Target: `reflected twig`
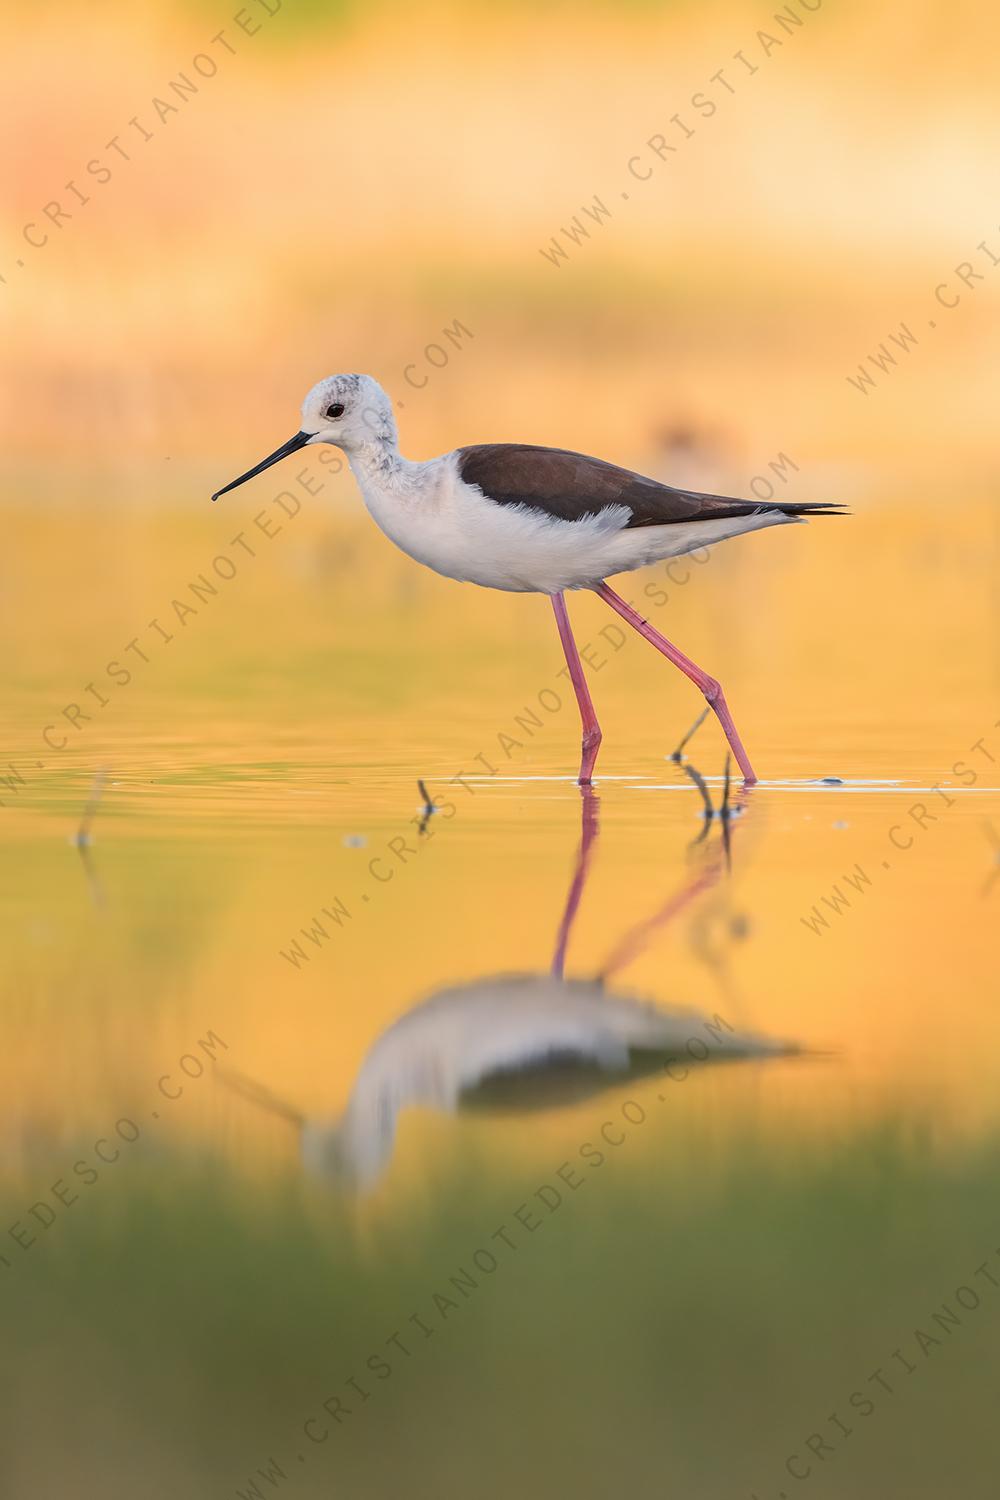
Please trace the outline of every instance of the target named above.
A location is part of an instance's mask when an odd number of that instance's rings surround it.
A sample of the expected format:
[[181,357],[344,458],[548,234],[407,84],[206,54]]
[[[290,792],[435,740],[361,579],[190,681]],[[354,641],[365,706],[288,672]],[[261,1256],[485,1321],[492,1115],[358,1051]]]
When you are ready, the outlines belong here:
[[[726,887],[702,906],[689,928],[689,945],[696,958],[712,973],[722,995],[738,1016],[744,1009],[731,971],[729,959],[733,947],[748,938],[751,928],[747,911],[734,910],[731,884],[727,882]],[[728,876],[732,879],[732,841],[734,837],[736,820],[747,812],[754,790],[750,787],[742,786],[731,801],[729,793],[731,784],[728,779],[720,815],[722,823],[722,845]]]
[[[701,871],[651,915],[634,925],[618,943],[600,973],[602,982],[634,960],[648,945],[654,933],[672,921],[700,895],[718,884],[724,870],[731,873],[731,852],[728,840],[730,820],[745,809],[749,802],[750,790],[743,787],[732,805],[724,804],[726,809],[722,824],[723,838],[714,857],[706,853],[706,861]],[[706,805],[704,831],[693,843],[699,843],[706,835],[715,816],[704,780],[692,767],[685,765],[685,769],[702,791]]]
[[91,841],[90,831],[98,808],[100,804],[107,777],[107,769],[101,766],[96,773],[91,788],[90,794],[82,815],[80,824],[74,840],[77,847],[82,848],[89,845]]
[[693,782],[701,795],[703,804],[703,826],[701,831],[688,845],[689,850],[697,846],[707,837],[711,823],[715,815],[714,808],[708,788],[704,779],[695,767],[688,762],[681,767]]
[[107,769],[101,766],[95,774],[88,799],[85,805],[77,831],[70,841],[78,851],[93,903],[100,909],[105,903],[104,891],[94,865],[90,852],[92,842],[91,831],[107,779]]
[[723,797],[720,812],[720,817],[722,824],[722,841],[727,872],[731,873],[732,866],[731,859],[730,821],[732,814],[730,805],[731,769],[730,753],[727,751],[724,774],[724,784]]

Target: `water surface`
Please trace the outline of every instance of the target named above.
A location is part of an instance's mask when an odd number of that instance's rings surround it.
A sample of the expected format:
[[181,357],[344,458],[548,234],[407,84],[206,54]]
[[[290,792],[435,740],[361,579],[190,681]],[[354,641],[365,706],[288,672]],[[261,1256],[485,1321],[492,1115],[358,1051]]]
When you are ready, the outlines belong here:
[[[13,636],[3,816],[5,1226],[0,1244],[10,1357],[4,1381],[10,1494],[366,1496],[550,1493],[600,1497],[636,1486],[681,1496],[985,1496],[1000,1276],[994,1213],[998,1120],[995,934],[1000,887],[1000,763],[990,509],[971,502],[942,543],[933,510],[901,504],[838,526],[797,528],[726,549],[660,605],[656,570],[628,581],[654,621],[720,677],[763,781],[709,821],[695,779],[668,755],[700,708],[691,687],[637,639],[622,644],[599,600],[571,599],[606,736],[593,798],[572,784],[579,735],[547,603],[462,589],[419,572],[346,514],[308,514],[213,596],[184,593],[263,500],[255,496],[224,518],[61,514],[51,580],[61,612],[15,578],[4,607]],[[725,742],[705,723],[687,749],[717,814],[724,798]],[[35,510],[10,522],[18,546],[39,549],[53,519]],[[642,1001],[675,1029],[622,1048]],[[75,836],[99,780],[85,848]],[[422,817],[419,777],[438,807]]]

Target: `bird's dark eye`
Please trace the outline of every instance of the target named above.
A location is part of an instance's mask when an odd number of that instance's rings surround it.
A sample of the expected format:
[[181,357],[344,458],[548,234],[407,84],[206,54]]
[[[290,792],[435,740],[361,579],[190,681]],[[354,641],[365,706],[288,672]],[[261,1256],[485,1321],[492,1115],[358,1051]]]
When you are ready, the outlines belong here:
[[335,419],[340,417],[344,414],[345,408],[343,404],[335,403],[328,408],[326,412],[327,418]]

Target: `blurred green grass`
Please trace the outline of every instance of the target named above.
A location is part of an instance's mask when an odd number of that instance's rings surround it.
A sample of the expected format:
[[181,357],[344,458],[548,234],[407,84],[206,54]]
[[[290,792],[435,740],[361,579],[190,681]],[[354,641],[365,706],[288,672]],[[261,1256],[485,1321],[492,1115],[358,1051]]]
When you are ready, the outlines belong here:
[[[302,1494],[388,1495],[404,1491],[435,1496],[508,1495],[530,1471],[534,1493],[601,1495],[640,1485],[677,1496],[769,1495],[787,1483],[784,1459],[820,1431],[836,1450],[814,1468],[810,1494],[861,1497],[983,1495],[983,1433],[992,1429],[997,1294],[978,1279],[984,1301],[911,1377],[890,1358],[897,1347],[914,1363],[913,1327],[930,1328],[930,1314],[993,1252],[1000,1140],[951,1158],[935,1152],[930,1127],[901,1119],[816,1145],[749,1138],[722,1162],[692,1136],[674,1136],[659,1157],[627,1150],[594,1172],[532,1236],[511,1217],[538,1185],[535,1177],[466,1157],[423,1212],[373,1234],[360,1231],[351,1205],[291,1178],[257,1188],[194,1162],[136,1155],[85,1203],[63,1214],[50,1244],[19,1256],[7,1279],[8,1349],[4,1407],[39,1432],[21,1435],[25,1451],[45,1452],[44,1432],[101,1416],[102,1454],[66,1453],[89,1494],[135,1441],[170,1446],[190,1496],[229,1493],[273,1454]],[[323,1450],[302,1440],[301,1424],[335,1394],[351,1405],[350,1375],[372,1393]],[[465,1303],[447,1282],[481,1245],[497,1251],[500,1266]],[[59,1394],[42,1365],[25,1367],[20,1350],[60,1343]],[[394,1374],[383,1383],[364,1367],[371,1354],[388,1355]],[[442,1322],[431,1298],[439,1289],[460,1303]],[[858,1389],[877,1403],[865,1420],[847,1402]],[[878,1366],[897,1391],[891,1398],[868,1381]],[[519,1248],[510,1252],[490,1237],[502,1222]],[[839,1440],[827,1417],[835,1409],[854,1434]],[[413,1312],[435,1330],[429,1341],[408,1320]],[[385,1345],[397,1329],[412,1358]],[[147,1495],[175,1493],[151,1476]],[[23,1204],[7,1203],[7,1219],[23,1215]]]

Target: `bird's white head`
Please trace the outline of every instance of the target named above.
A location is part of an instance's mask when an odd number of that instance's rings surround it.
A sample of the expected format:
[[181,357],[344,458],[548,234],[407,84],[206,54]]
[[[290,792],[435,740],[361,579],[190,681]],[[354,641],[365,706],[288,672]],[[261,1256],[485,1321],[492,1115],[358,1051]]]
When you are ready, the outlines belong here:
[[340,374],[323,378],[310,390],[302,404],[300,431],[259,463],[213,495],[213,500],[255,476],[283,458],[310,444],[326,443],[338,446],[350,455],[367,446],[376,445],[387,450],[395,450],[397,435],[391,401],[374,377],[363,374]]
[[348,452],[373,440],[395,442],[396,428],[390,399],[374,377],[362,374],[339,374],[322,379],[307,394],[301,407],[302,431],[309,435],[309,441],[332,443]]

